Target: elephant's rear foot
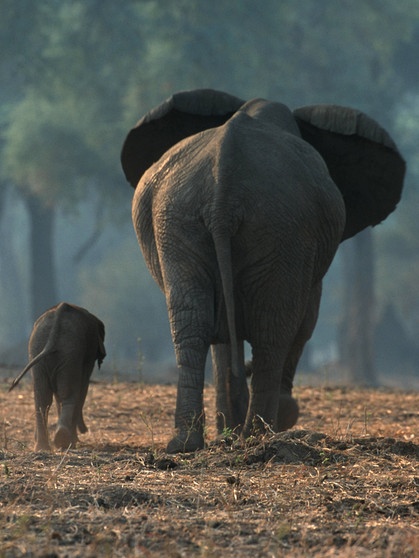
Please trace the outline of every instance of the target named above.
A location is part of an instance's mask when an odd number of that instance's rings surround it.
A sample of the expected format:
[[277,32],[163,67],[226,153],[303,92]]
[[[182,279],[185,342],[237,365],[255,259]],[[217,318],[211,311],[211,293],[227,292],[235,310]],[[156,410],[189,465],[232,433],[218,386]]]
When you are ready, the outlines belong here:
[[77,440],[67,427],[60,425],[57,429],[55,434],[54,441],[55,446],[60,449],[64,450],[70,447],[70,446],[74,448],[76,445]]
[[256,411],[249,413],[244,427],[242,433],[243,438],[247,438],[251,436],[255,436],[266,433],[266,431],[273,432],[271,431],[279,432],[287,430],[294,426],[298,420],[299,412],[298,402],[290,394],[280,394],[275,396],[275,401],[278,405],[278,409],[275,413],[274,417],[270,416],[270,421],[268,418],[268,413],[263,414]]
[[174,454],[175,453],[184,453],[193,452],[204,448],[204,439],[202,431],[194,430],[188,431],[181,431],[169,441],[166,452]]
[[279,404],[276,429],[278,432],[287,430],[294,426],[297,422],[299,415],[299,407],[297,402],[291,395],[285,394],[281,394],[279,397]]

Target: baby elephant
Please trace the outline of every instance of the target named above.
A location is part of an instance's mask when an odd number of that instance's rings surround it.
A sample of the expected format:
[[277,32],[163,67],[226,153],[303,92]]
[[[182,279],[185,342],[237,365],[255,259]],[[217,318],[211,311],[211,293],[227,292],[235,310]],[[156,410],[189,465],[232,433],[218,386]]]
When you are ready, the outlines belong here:
[[27,371],[31,368],[33,377],[36,420],[35,443],[35,451],[50,450],[47,428],[48,414],[54,394],[59,417],[54,439],[55,446],[62,449],[75,446],[77,441],[77,428],[82,433],[87,431],[82,412],[88,389],[89,380],[97,359],[99,368],[106,355],[104,344],[105,330],[104,325],[100,320],[83,308],[63,302],[48,310],[38,318],[34,325],[29,342],[28,350],[30,362],[13,382],[9,391],[15,387]]

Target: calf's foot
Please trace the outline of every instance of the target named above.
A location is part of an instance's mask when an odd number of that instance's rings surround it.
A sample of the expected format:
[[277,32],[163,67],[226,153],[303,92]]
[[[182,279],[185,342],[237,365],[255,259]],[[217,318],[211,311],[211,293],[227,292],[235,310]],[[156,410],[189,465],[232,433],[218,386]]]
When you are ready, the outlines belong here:
[[35,444],[34,451],[36,452],[49,451],[47,452],[51,451],[51,448],[48,442],[48,441],[43,440],[41,441],[36,441]]
[[70,446],[74,448],[76,444],[74,437],[68,428],[61,425],[57,428],[54,439],[54,444],[57,448],[62,449],[66,449]]

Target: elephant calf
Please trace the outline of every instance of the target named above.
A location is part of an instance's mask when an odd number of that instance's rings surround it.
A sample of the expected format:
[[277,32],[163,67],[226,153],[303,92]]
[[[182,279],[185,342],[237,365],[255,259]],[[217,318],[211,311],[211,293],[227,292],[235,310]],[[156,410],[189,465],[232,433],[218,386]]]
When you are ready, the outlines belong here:
[[92,372],[97,359],[99,368],[106,355],[104,344],[105,329],[103,323],[86,309],[63,302],[48,310],[38,318],[34,325],[29,342],[28,350],[30,362],[13,382],[9,391],[15,387],[27,371],[32,368],[36,419],[35,442],[35,451],[50,450],[47,428],[49,410],[54,395],[59,416],[54,439],[55,447],[63,449],[75,446],[77,441],[77,428],[82,433],[87,431],[82,412]]

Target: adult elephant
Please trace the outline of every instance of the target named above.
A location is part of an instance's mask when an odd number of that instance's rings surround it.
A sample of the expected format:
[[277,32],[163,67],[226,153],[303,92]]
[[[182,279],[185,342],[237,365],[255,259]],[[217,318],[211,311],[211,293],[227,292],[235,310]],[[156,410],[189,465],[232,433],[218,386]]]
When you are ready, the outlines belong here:
[[[291,111],[282,104],[261,99],[245,101],[215,90],[197,90],[178,93],[143,117],[126,138],[120,159],[127,179],[135,189],[132,207],[133,224],[148,268],[165,295],[179,372],[174,434],[167,447],[169,452],[190,452],[203,447],[204,412],[203,407],[204,364],[211,345],[217,395],[218,427],[242,428],[245,437],[266,422],[274,431],[289,428],[297,421],[298,407],[292,396],[293,378],[302,349],[312,334],[317,318],[321,292],[321,283],[340,242],[368,226],[381,222],[396,206],[401,194],[405,165],[392,139],[377,123],[357,110],[335,106],[310,106]],[[252,346],[252,374],[249,395],[244,372],[243,340]]]

